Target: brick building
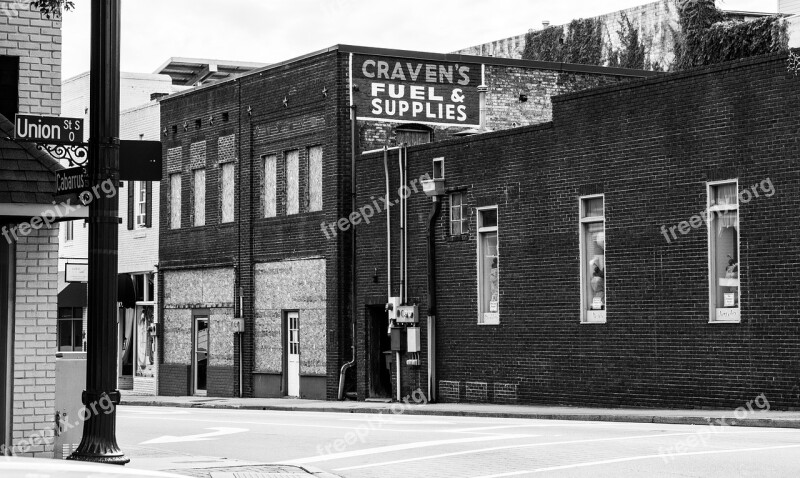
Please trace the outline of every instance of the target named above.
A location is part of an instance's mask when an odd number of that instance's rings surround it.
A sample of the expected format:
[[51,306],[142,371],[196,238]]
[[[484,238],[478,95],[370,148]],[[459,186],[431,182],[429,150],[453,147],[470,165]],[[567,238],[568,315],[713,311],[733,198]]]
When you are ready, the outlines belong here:
[[[42,222],[32,220],[51,208],[55,189],[54,172],[61,167],[54,159],[28,143],[16,143],[0,139],[0,224],[3,234],[0,242],[0,382],[0,455],[10,447],[17,454],[41,457],[52,457],[52,448],[55,384],[56,301],[58,240],[58,224],[43,227]],[[45,18],[26,1],[0,1],[0,138],[14,137],[13,121],[15,113],[57,115],[60,109],[61,21]]]
[[[543,124],[408,148],[407,177],[416,178],[426,173],[444,178],[439,207],[420,190],[407,199],[408,304],[418,304],[419,324],[401,325],[410,338],[421,334],[420,352],[406,351],[417,344],[407,338],[401,343],[400,395],[420,388],[442,401],[649,407],[736,407],[763,393],[775,408],[800,407],[800,325],[797,302],[798,226],[797,130],[800,126],[800,78],[787,72],[786,55],[753,58],[686,72],[563,95],[553,99],[553,120]],[[387,288],[387,233],[384,214],[374,216],[372,225],[358,230],[358,398],[396,396],[397,363],[388,368],[383,356],[394,348],[386,336],[388,296],[400,295],[399,209],[392,207],[392,286]],[[360,205],[385,194],[383,153],[363,154],[357,163]],[[393,198],[399,185],[398,166],[389,169]],[[429,283],[428,241],[432,242],[434,273]],[[397,165],[398,151],[388,151],[389,164]]]
[[[341,45],[252,71],[237,78],[165,97],[160,103],[164,151],[160,253],[162,321],[160,335],[159,391],[166,395],[205,394],[216,396],[295,396],[332,399],[338,395],[340,367],[351,358],[351,233],[340,222],[351,214],[351,136],[361,151],[399,143],[415,144],[445,139],[477,127],[499,129],[551,120],[550,96],[649,75],[641,71],[377,49]],[[350,104],[359,118],[357,132],[351,129]],[[479,115],[480,86],[485,86],[485,106]],[[243,319],[243,331],[239,331],[238,318]]]

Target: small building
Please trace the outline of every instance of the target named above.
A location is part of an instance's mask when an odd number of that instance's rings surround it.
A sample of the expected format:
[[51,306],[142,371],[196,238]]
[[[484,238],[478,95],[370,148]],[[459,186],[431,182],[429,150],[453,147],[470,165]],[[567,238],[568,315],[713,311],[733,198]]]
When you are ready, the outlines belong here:
[[358,399],[406,396],[418,388],[438,401],[632,407],[735,408],[763,394],[774,408],[800,407],[797,266],[800,257],[797,166],[800,78],[787,70],[787,56],[776,54],[553,97],[552,122],[407,148],[407,166],[399,167],[398,150],[365,154],[358,159],[358,205],[387,194],[386,159],[390,198],[400,197],[400,170],[407,169],[406,178],[432,177],[423,190],[406,192],[405,212],[393,205],[387,236],[386,214],[374,215],[371,226],[359,229],[357,287],[359,291],[356,353],[358,364]]
[[28,0],[0,4],[0,70],[0,453],[42,457],[53,457],[53,430],[55,409],[56,315],[58,236],[59,227],[54,216],[66,215],[66,208],[54,204],[55,171],[62,168],[57,161],[31,143],[16,143],[5,138],[14,138],[14,115],[19,114],[58,116],[60,108],[61,21],[44,17]]
[[654,75],[644,71],[473,57],[339,45],[166,97],[160,101],[164,167],[161,185],[162,208],[159,251],[161,305],[159,391],[165,395],[337,398],[343,365],[352,361],[352,229],[346,220],[352,213],[351,177],[354,152],[402,143],[417,144],[443,140],[480,128],[498,129],[550,121],[552,95]]

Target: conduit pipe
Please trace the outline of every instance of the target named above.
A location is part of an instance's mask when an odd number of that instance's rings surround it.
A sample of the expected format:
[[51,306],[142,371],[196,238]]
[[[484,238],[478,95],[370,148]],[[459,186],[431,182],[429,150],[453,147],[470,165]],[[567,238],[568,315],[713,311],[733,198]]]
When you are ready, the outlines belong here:
[[[387,304],[392,294],[392,267],[391,260],[392,256],[391,251],[391,222],[390,211],[386,210],[387,246]],[[388,163],[388,149],[385,145],[383,150],[384,154],[383,158],[384,162],[385,177],[386,199],[388,201],[390,194],[390,185]]]
[[427,230],[427,291],[428,301],[427,322],[428,344],[428,401],[432,402],[436,401],[436,322],[437,309],[435,263],[435,223],[441,207],[441,202],[438,196],[432,196],[432,206],[428,217]]
[[[351,251],[351,266],[350,271],[351,279],[350,294],[351,316],[351,360],[342,365],[340,372],[339,380],[338,399],[341,400],[344,398],[344,386],[346,371],[353,366],[356,360],[355,335],[355,328],[357,309],[357,273],[356,250],[356,225],[352,223],[351,232],[351,240],[350,245]],[[356,132],[357,128],[356,107],[352,102],[352,83],[351,84],[351,104],[350,108],[351,126],[351,211],[356,211],[357,207],[356,168],[356,161],[358,145]],[[351,52],[350,65],[350,77],[352,82],[352,54]]]

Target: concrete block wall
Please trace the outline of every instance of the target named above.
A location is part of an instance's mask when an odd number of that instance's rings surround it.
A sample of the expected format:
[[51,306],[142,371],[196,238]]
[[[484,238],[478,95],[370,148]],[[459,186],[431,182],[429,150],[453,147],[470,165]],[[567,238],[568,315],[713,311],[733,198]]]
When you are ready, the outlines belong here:
[[61,21],[56,19],[48,19],[31,6],[31,0],[1,0],[0,5],[0,56],[20,56],[19,87],[19,113],[59,116],[61,107],[61,52],[62,46]]
[[16,282],[14,365],[13,426],[13,441],[17,455],[43,457],[52,457],[53,450],[55,383],[57,296],[58,228],[33,230],[28,236],[21,236],[17,244],[16,262],[17,270]]

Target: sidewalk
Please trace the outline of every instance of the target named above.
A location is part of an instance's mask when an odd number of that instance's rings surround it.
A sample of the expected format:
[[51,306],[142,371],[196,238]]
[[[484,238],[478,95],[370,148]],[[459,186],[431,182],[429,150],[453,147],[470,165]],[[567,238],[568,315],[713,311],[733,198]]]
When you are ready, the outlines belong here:
[[244,477],[261,478],[268,478],[272,477],[279,478],[340,478],[336,475],[333,475],[313,468],[284,465],[246,465],[242,466],[208,468],[165,470],[163,472],[178,474],[198,478],[240,478]]
[[752,412],[743,407],[738,410],[685,410],[663,409],[618,409],[596,408],[455,403],[440,404],[386,403],[346,401],[328,401],[289,399],[190,397],[137,396],[125,394],[122,390],[122,405],[259,410],[355,413],[401,413],[407,415],[467,416],[474,417],[511,418],[623,422],[706,425],[710,424],[755,427],[800,428],[800,411],[762,411],[754,408]]

